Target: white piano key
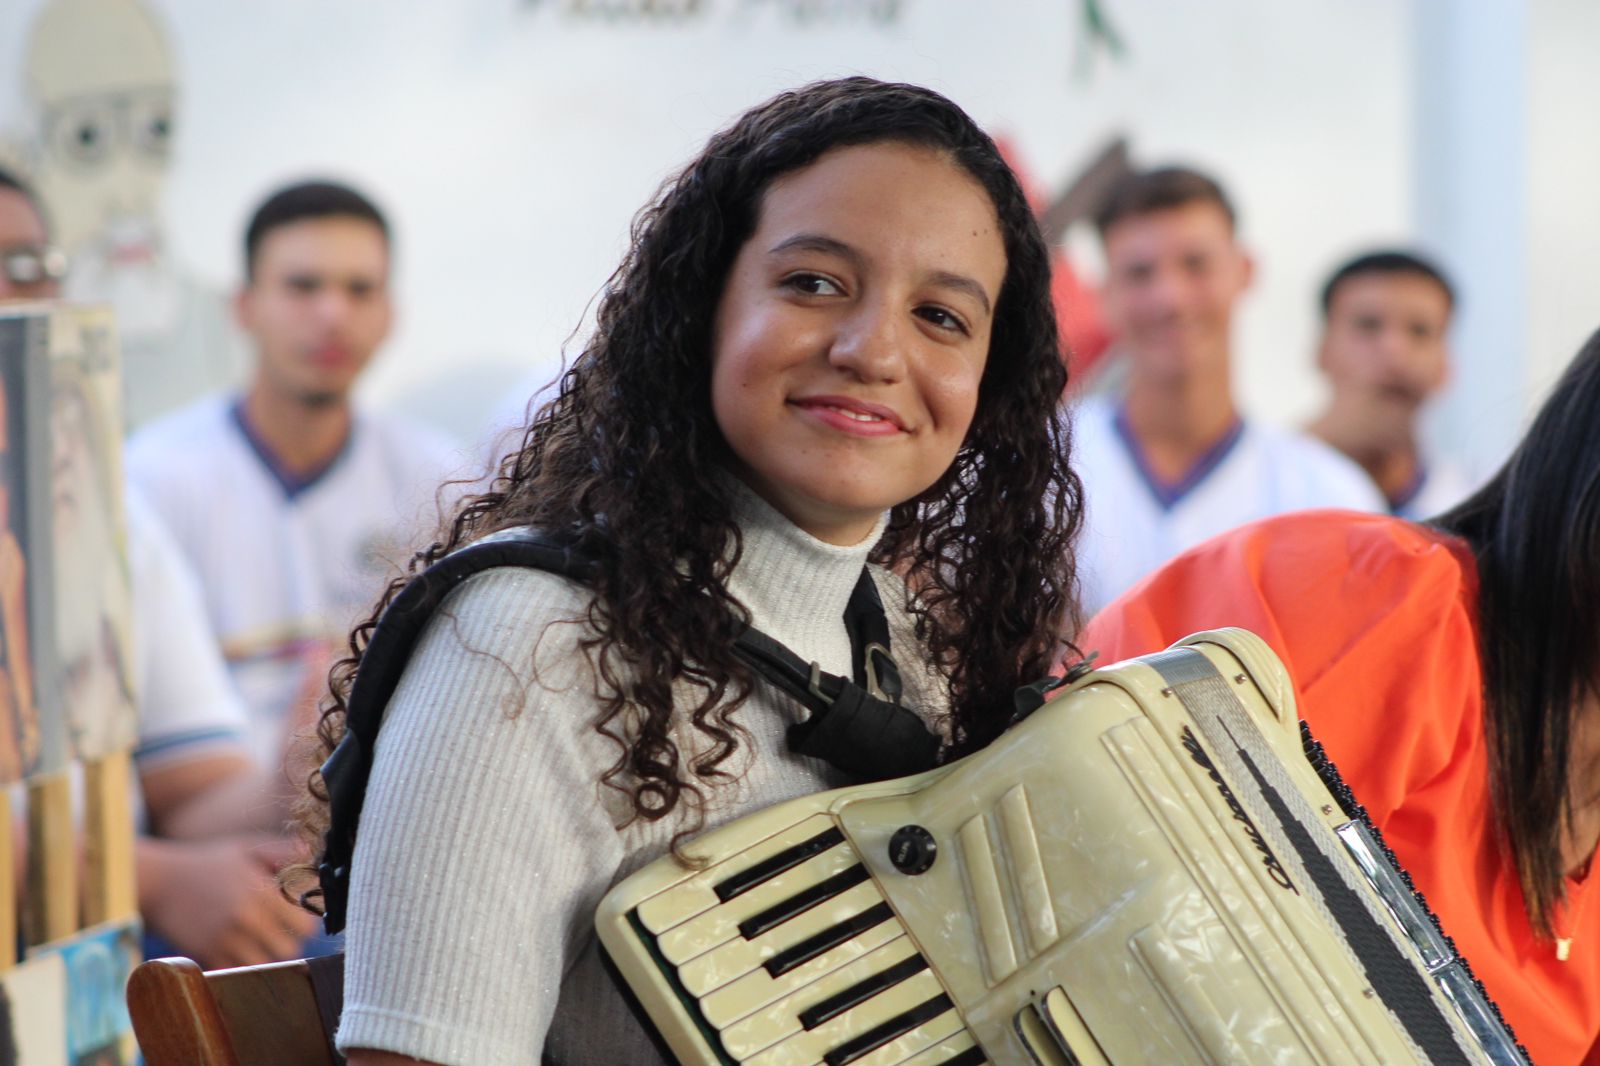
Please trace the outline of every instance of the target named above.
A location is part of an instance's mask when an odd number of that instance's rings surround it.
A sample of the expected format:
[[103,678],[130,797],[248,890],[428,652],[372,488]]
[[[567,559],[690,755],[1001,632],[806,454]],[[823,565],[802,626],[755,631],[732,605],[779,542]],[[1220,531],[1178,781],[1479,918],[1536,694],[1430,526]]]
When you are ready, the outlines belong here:
[[[957,1033],[922,1051],[916,1053],[901,1061],[897,1066],[937,1066],[950,1061],[976,1047],[976,1042],[968,1030],[963,1028]],[[946,1015],[934,1021],[942,1025],[945,1021]]]
[[659,934],[656,944],[665,958],[679,965],[729,941],[742,938],[738,928],[739,924],[828,879],[859,865],[857,854],[848,846],[839,845],[737,897]]
[[[764,962],[791,947],[882,902],[882,898],[873,882],[868,881],[814,908],[755,940],[747,941],[734,932],[733,936],[715,949],[704,953],[678,968],[679,979],[690,993],[699,997],[755,970]],[[885,925],[899,926],[893,920]]]
[[[744,1059],[802,1030],[801,1013],[917,954],[916,945],[902,935],[888,944],[796,990],[789,995],[743,1017],[737,1022],[723,1029],[721,1034],[724,1047],[734,1057]],[[894,989],[890,987],[877,994],[882,995]]]
[[805,819],[735,855],[732,859],[715,864],[639,904],[636,912],[646,929],[657,934],[722,904],[714,890],[715,885],[787,849],[834,828],[833,819],[820,814]]
[[[966,1031],[959,1014],[952,1008],[892,1042],[855,1061],[851,1066],[897,1066],[908,1058],[933,1051],[953,1035],[958,1036]],[[934,1062],[944,1061],[961,1052],[952,1050],[948,1055],[930,1060]]]
[[[746,1066],[816,1066],[828,1052],[943,993],[943,989],[930,971],[923,972],[809,1032],[802,1031],[746,1060]],[[961,1025],[955,1010],[949,1010],[858,1060],[854,1066],[889,1066],[951,1034]]]
[[701,1010],[712,1025],[723,1028],[811,983],[888,942],[905,936],[899,922],[891,919],[860,934],[777,978],[773,977],[759,964],[750,972],[705,995],[700,1001]]

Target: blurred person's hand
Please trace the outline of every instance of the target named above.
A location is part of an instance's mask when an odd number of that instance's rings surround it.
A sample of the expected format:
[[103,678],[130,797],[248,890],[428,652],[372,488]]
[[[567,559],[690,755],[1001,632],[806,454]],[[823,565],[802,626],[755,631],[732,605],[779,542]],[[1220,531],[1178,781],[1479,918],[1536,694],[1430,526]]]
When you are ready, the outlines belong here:
[[302,942],[315,931],[318,919],[283,899],[275,878],[282,865],[303,859],[304,849],[296,841],[266,836],[242,836],[202,841],[178,841],[143,838],[139,842],[140,909],[149,928],[206,969],[252,965],[300,957]]
[[[295,767],[295,757],[304,751],[303,741],[314,733],[320,721],[322,704],[329,695],[329,672],[333,664],[346,653],[334,640],[315,641],[301,653],[302,679],[294,697],[290,713],[286,716],[282,743],[285,767]],[[296,786],[303,784],[303,778],[295,778],[293,782]]]
[[329,698],[329,670],[339,655],[332,640],[314,642],[301,653],[302,678],[289,712],[284,718],[278,761],[270,769],[269,787],[279,809],[287,817],[291,815],[297,801],[305,792],[310,774],[320,766],[325,756],[316,735],[323,703]]

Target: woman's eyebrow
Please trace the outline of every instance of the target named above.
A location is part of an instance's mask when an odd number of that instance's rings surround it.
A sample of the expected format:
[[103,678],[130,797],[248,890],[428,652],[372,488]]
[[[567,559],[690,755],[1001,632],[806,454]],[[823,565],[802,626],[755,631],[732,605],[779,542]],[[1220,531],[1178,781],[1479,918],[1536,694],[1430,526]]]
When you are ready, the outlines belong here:
[[[796,250],[817,252],[842,257],[857,265],[862,264],[863,258],[857,250],[838,239],[818,234],[802,233],[785,239],[769,249],[769,254],[777,255]],[[964,292],[977,301],[986,314],[992,313],[992,303],[984,287],[974,279],[966,275],[947,271],[935,271],[929,277],[930,283]]]
[[769,250],[769,254],[776,255],[791,251],[811,251],[840,256],[858,264],[863,260],[858,250],[839,240],[819,234],[802,233],[783,240]]
[[928,279],[935,285],[956,289],[969,295],[980,304],[985,314],[992,313],[991,301],[984,287],[974,279],[966,275],[945,271],[936,271]]

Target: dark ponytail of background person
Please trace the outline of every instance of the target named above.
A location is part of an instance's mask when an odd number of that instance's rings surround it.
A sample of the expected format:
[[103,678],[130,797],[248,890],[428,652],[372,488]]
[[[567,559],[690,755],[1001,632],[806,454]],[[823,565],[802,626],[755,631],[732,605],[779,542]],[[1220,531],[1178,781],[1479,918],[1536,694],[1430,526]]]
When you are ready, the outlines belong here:
[[[1554,910],[1564,897],[1563,837],[1572,828],[1577,777],[1588,768],[1573,765],[1579,711],[1586,700],[1600,699],[1600,433],[1600,335],[1591,336],[1556,386],[1513,455],[1487,486],[1431,524],[1466,539],[1476,557],[1480,579],[1479,621],[1492,801],[1503,839],[1513,856],[1532,925],[1541,935],[1552,937]],[[1584,783],[1584,799],[1600,788],[1600,780]]]
[[[557,396],[534,415],[517,451],[505,457],[489,490],[463,504],[441,539],[413,559],[412,572],[480,536],[522,523],[573,534],[600,563],[589,613],[594,635],[586,644],[602,682],[596,730],[617,743],[618,759],[596,776],[630,796],[634,818],[659,819],[687,800],[697,826],[702,786],[731,778],[722,767],[742,742],[735,713],[751,690],[753,676],[731,653],[742,615],[725,588],[741,539],[731,511],[731,458],[712,414],[713,320],[731,264],[756,227],[764,193],[774,182],[836,148],[889,141],[930,148],[957,164],[986,190],[996,210],[1007,259],[976,415],[951,470],[921,497],[896,507],[872,558],[903,575],[919,593],[918,631],[949,684],[953,754],[975,749],[999,734],[1011,718],[1013,689],[1047,674],[1061,652],[1061,634],[1076,631],[1073,540],[1080,521],[1081,487],[1068,466],[1067,422],[1056,412],[1066,381],[1051,298],[1047,250],[1020,187],[989,138],[950,100],[923,88],[852,78],[804,86],[756,108],[722,132],[634,219],[630,251],[601,294],[595,333],[561,378]],[[350,655],[333,670],[332,699],[319,724],[321,753],[330,751],[344,730],[345,703],[362,649],[398,582],[351,638]],[[704,754],[686,760],[669,728],[681,716],[712,742]],[[326,822],[325,796],[314,774],[306,829],[317,840]],[[674,707],[675,683],[695,693]]]

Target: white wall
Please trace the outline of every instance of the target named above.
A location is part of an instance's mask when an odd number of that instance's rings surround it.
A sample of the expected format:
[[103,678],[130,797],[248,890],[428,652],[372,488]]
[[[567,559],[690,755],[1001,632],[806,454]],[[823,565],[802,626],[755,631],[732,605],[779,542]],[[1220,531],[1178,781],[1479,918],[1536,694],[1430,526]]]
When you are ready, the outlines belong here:
[[1600,7],[1589,0],[1539,0],[1531,9],[1529,116],[1530,195],[1525,209],[1530,239],[1528,344],[1524,353],[1507,353],[1525,366],[1524,383],[1535,400],[1547,391],[1573,353],[1600,325],[1600,110],[1600,62]]
[[1518,372],[1519,354],[1527,344],[1528,227],[1522,209],[1529,196],[1529,15],[1523,4],[1460,5],[1453,0],[1414,0],[1413,217],[1421,245],[1449,265],[1457,297],[1453,324],[1452,379],[1429,413],[1430,437],[1453,445],[1453,458],[1466,469],[1485,474],[1496,468],[1520,436],[1523,375]]
[[[183,88],[175,164],[166,199],[170,236],[181,258],[219,286],[237,279],[238,233],[251,206],[272,184],[310,172],[339,174],[373,190],[393,214],[399,233],[400,330],[367,384],[372,397],[432,412],[464,429],[522,369],[553,360],[618,257],[631,215],[712,130],[772,92],[813,78],[857,71],[922,82],[948,92],[994,130],[1011,133],[1038,177],[1054,183],[1114,131],[1129,131],[1138,161],[1187,160],[1216,171],[1232,189],[1260,269],[1238,335],[1239,386],[1247,409],[1286,421],[1308,416],[1320,393],[1310,362],[1317,283],[1337,259],[1368,244],[1410,238],[1411,23],[1406,5],[1380,0],[1311,5],[1230,1],[1104,0],[1130,50],[1126,60],[1075,68],[1081,6],[1074,0],[903,0],[900,23],[797,24],[758,0],[704,0],[714,16],[685,25],[641,26],[566,17],[553,0],[534,6],[511,0],[282,0],[270,5],[217,4],[212,0],[153,0],[176,41]],[[15,70],[33,0],[0,4],[0,71]],[[1574,40],[1560,60],[1595,79]],[[1568,0],[1563,19],[1593,22],[1581,0]],[[437,383],[461,378],[454,397]]]

